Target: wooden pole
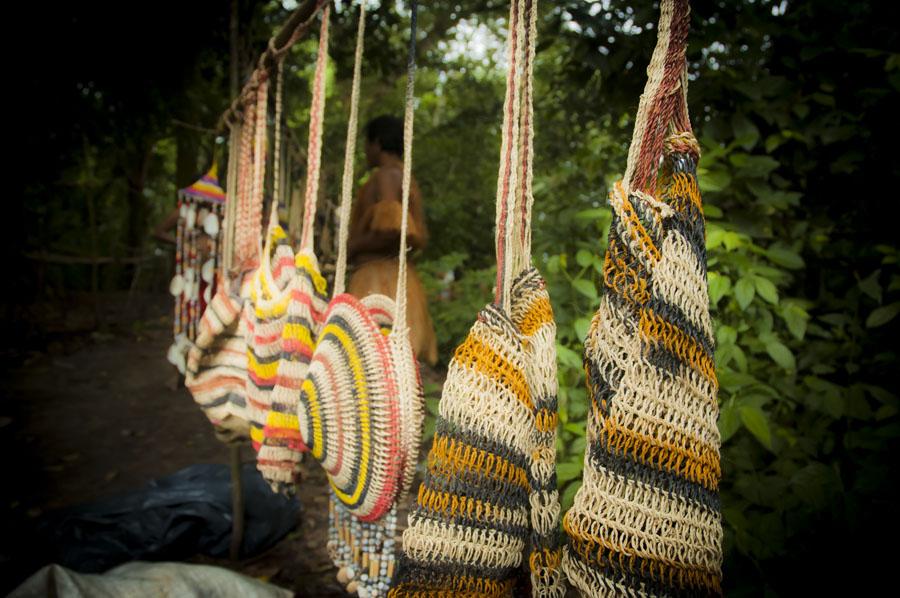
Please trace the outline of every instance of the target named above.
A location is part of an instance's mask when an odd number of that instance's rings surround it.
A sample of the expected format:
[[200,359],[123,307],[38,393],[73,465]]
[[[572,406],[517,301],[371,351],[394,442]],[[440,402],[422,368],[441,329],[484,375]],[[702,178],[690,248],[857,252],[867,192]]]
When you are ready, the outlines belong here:
[[[311,18],[327,2],[324,0],[305,0],[288,19],[279,31],[272,39],[269,46],[261,55],[257,63],[257,70],[268,70],[275,67],[275,58],[271,51],[272,47],[279,49],[283,48],[290,41],[296,30]],[[232,103],[220,117],[217,127],[218,132],[226,130],[228,121],[240,110],[244,96],[253,91],[258,86],[259,82],[257,78],[252,75],[239,94],[237,91],[232,92]],[[234,7],[232,17],[234,18]]]
[[[240,558],[244,532],[244,511],[241,468],[241,449],[239,441],[235,441],[229,447],[231,482],[232,514],[232,532],[229,557],[232,561],[236,561]],[[230,93],[233,98],[237,96],[239,83],[238,74],[240,69],[239,44],[239,33],[238,10],[240,0],[231,0],[230,33]],[[235,159],[232,155],[228,159]]]

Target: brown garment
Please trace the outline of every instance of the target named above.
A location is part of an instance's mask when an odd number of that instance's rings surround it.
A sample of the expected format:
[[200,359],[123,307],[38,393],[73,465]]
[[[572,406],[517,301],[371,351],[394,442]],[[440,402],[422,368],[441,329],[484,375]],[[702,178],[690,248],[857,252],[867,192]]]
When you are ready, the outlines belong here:
[[[379,198],[375,189],[379,184],[379,175],[383,179],[386,173],[375,171],[361,190],[350,219],[350,258],[353,269],[348,286],[348,292],[359,298],[372,294],[382,294],[395,299],[397,279],[399,243],[402,209],[398,198],[391,197]],[[428,311],[426,294],[413,264],[408,261],[407,298],[407,320],[409,325],[412,347],[418,359],[431,365],[437,362],[437,342],[431,318]],[[407,241],[410,247],[422,249],[427,241],[427,230],[417,185],[413,184],[410,200]],[[353,242],[364,237],[369,239],[365,246],[357,248],[359,244]],[[392,176],[397,173],[389,172],[385,176]]]

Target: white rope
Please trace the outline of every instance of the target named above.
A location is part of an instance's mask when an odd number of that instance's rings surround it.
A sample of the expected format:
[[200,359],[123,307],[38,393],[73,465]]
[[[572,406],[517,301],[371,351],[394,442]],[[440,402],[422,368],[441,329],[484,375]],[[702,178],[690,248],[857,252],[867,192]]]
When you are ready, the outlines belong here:
[[534,199],[533,195],[534,125],[533,92],[533,76],[537,30],[537,0],[524,1],[523,26],[526,30],[524,47],[522,53],[523,68],[521,84],[521,96],[519,148],[521,171],[519,175],[519,192],[517,196],[515,221],[517,225],[511,232],[514,248],[512,258],[512,270],[513,277],[531,264],[531,216]]
[[325,72],[327,64],[330,4],[327,4],[322,13],[322,20],[314,80],[312,103],[311,107],[307,162],[307,177],[304,208],[304,216],[301,240],[301,249],[312,250],[313,244],[315,217],[317,205],[321,160],[322,132],[322,123],[324,114],[325,98]]
[[501,141],[501,157],[497,183],[496,206],[495,237],[497,256],[497,288],[496,299],[507,314],[510,307],[510,288],[512,279],[510,257],[511,224],[514,210],[510,204],[510,199],[516,187],[516,174],[518,158],[517,140],[518,136],[519,107],[517,79],[519,48],[518,41],[521,27],[520,11],[522,0],[511,1],[509,22],[508,67],[506,94],[503,109],[503,131]]
[[351,91],[350,110],[347,132],[339,214],[339,228],[338,251],[334,287],[335,297],[345,291],[349,228],[354,180],[354,163],[358,130],[358,109],[360,88],[361,66],[364,44],[366,0],[362,0],[360,4],[360,12],[357,33],[353,75]]
[[228,282],[233,265],[235,224],[238,200],[237,185],[241,132],[242,124],[236,123],[231,126],[228,147],[228,166],[226,182],[226,200],[225,213],[223,219],[223,228],[222,267],[220,273],[223,281]]
[[404,335],[409,334],[406,327],[407,319],[407,244],[409,199],[411,188],[412,151],[415,101],[415,81],[416,63],[415,56],[417,24],[417,1],[413,0],[411,6],[411,27],[409,47],[408,66],[404,120],[404,157],[402,183],[402,200],[400,242],[398,266],[398,275],[395,299],[397,312],[391,335]]

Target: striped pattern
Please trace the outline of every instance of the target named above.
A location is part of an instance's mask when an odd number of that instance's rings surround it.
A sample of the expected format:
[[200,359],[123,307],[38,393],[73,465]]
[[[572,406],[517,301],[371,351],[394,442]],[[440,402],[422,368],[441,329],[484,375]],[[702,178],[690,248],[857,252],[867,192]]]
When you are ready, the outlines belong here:
[[249,299],[245,303],[243,313],[247,334],[247,402],[250,421],[250,435],[251,443],[256,451],[260,450],[264,436],[263,431],[271,405],[271,396],[277,380],[277,374],[281,355],[283,330],[287,320],[287,311],[292,283],[296,277],[295,259],[289,241],[281,226],[270,227],[270,243],[275,246],[269,251],[265,251],[260,265],[253,274]]
[[226,199],[225,193],[221,186],[217,177],[217,164],[214,162],[209,171],[198,180],[189,186],[179,190],[178,195],[211,202],[224,203]]
[[301,386],[306,377],[315,344],[327,307],[327,283],[319,272],[317,259],[311,251],[302,251],[295,256],[293,266],[293,277],[283,291],[286,298],[285,315],[280,338],[280,355],[275,376],[275,382],[263,430],[263,437],[257,458],[257,465],[264,478],[271,483],[275,490],[292,493],[299,479],[299,467],[301,459],[301,449],[299,427],[297,416]]
[[585,342],[585,364],[591,401],[583,484],[563,522],[569,538],[562,564],[571,582],[585,595],[655,595],[688,596],[721,594],[722,528],[718,492],[720,478],[717,385],[713,357],[713,333],[708,310],[704,221],[696,178],[697,142],[687,133],[668,139],[660,200],[638,191],[627,196],[620,182],[610,195],[613,214],[604,271],[605,293]]
[[400,573],[390,596],[504,596],[526,583],[520,574],[524,558],[528,560],[533,595],[560,596],[565,592],[560,580],[557,532],[559,508],[555,485],[556,389],[555,354],[555,327],[546,291],[537,271],[529,268],[513,282],[511,318],[495,305],[485,307],[450,363],[425,476],[404,534]]
[[[297,415],[300,446],[321,463],[330,481],[330,514],[329,551],[335,563],[345,575],[350,571],[359,589],[383,596],[394,569],[394,536],[396,528],[396,504],[408,489],[414,471],[424,415],[421,408],[412,410],[406,405],[422,405],[422,394],[415,361],[406,338],[407,353],[397,353],[390,335],[395,306],[389,298],[377,295],[358,300],[347,293],[331,299],[308,372],[300,387]],[[412,396],[402,400],[400,390],[406,387],[398,377],[404,373],[396,361],[404,355],[409,361],[405,368],[414,373]],[[414,448],[408,445],[415,437]]]
[[201,321],[198,336],[188,355],[185,383],[193,397],[219,432],[224,432],[228,436],[246,437],[249,433],[249,417],[246,406],[246,331],[241,314],[244,304],[239,296],[230,295],[223,284],[205,311]]

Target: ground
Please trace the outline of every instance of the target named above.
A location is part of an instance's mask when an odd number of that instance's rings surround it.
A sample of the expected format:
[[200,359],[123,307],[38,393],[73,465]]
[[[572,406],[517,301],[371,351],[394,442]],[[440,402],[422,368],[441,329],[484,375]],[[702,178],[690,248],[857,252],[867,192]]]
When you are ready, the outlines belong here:
[[[184,388],[174,388],[175,371],[164,357],[172,336],[168,298],[120,294],[101,297],[98,303],[74,301],[70,309],[51,311],[53,318],[43,324],[40,342],[30,342],[31,347],[8,348],[6,377],[0,395],[0,448],[7,457],[0,509],[5,527],[0,544],[0,593],[5,594],[42,564],[33,557],[28,541],[33,523],[49,510],[139,488],[149,481],[196,463],[228,463],[229,450],[215,439],[210,425]],[[335,571],[325,549],[327,526],[326,479],[320,468],[307,459],[300,496],[303,509],[299,526],[271,550],[239,563],[196,556],[194,561],[225,566],[293,590],[300,596],[343,596],[344,592],[334,577]],[[92,312],[102,314],[102,333],[94,330],[98,323]],[[252,460],[252,449],[244,447],[243,459]]]

